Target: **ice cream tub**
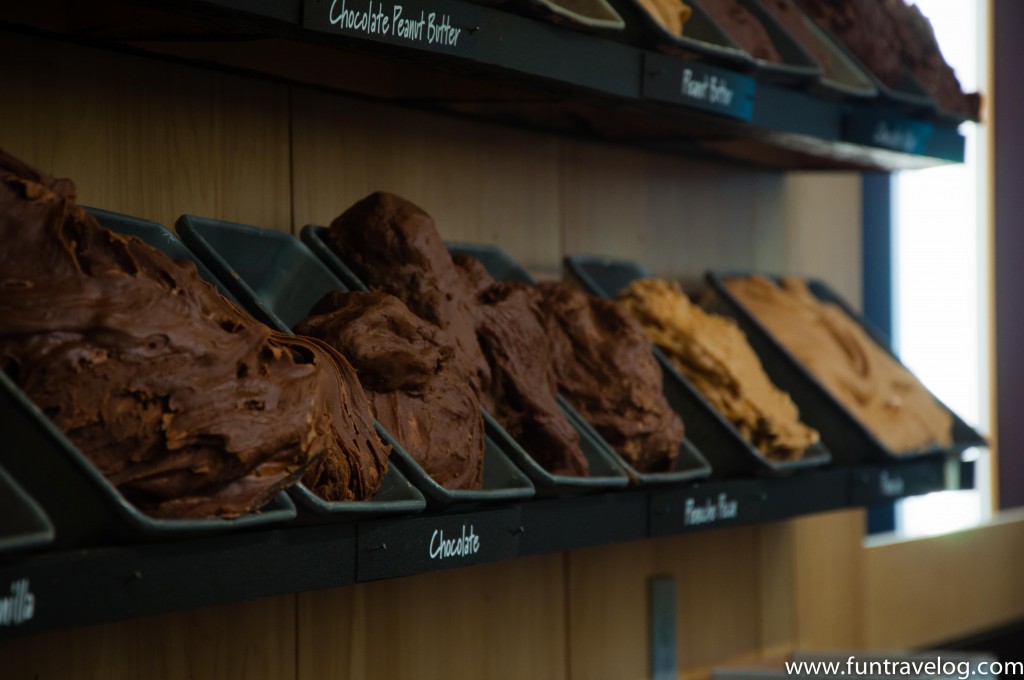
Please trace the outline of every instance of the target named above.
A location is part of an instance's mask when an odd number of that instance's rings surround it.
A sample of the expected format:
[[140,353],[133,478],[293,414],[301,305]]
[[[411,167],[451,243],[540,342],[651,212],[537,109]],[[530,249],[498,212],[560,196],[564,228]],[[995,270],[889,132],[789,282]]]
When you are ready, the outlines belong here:
[[[654,351],[664,375],[664,391],[669,404],[682,416],[688,436],[711,464],[713,479],[754,474],[767,475],[784,474],[829,463],[831,459],[830,451],[820,442],[807,448],[800,459],[789,461],[774,461],[767,458],[737,431],[735,427],[719,413],[685,376],[680,373],[656,346]],[[600,296],[613,298],[634,280],[651,276],[649,271],[634,262],[589,256],[569,256],[564,259],[567,273],[585,289]]]
[[845,61],[869,80],[871,85],[877,90],[880,100],[908,113],[919,114],[930,114],[937,110],[937,102],[932,98],[924,87],[904,66],[901,70],[900,79],[894,88],[886,85],[869,69],[861,61],[841,40],[826,28],[816,23],[808,17],[808,21],[814,25],[816,32],[825,37],[831,46],[845,57]]
[[625,26],[625,22],[616,10],[605,0],[509,0],[502,6],[503,10],[521,10],[525,13],[542,18],[552,23],[570,28],[596,33],[601,33],[621,31]]
[[[778,62],[750,54],[755,66],[755,72],[761,79],[782,82],[809,82],[821,76],[822,68],[816,59],[768,12],[756,0],[737,0],[738,4],[757,20],[763,28],[780,59]],[[729,27],[717,21],[708,9],[702,5],[702,0],[687,0],[687,4],[699,9],[708,15],[708,20],[715,23],[724,35],[729,35]]]
[[[0,461],[48,514],[55,528],[55,542],[62,546],[75,546],[98,542],[168,538],[227,531],[237,528],[279,523],[291,520],[296,516],[295,506],[285,493],[280,493],[260,511],[235,519],[158,519],[150,517],[132,505],[95,467],[86,457],[7,376],[1,376],[0,399],[7,403],[0,415],[8,441],[0,449]],[[174,235],[159,224],[98,209],[86,208],[88,212],[103,226],[119,233],[135,236],[178,259],[191,256]]]
[[[559,399],[570,420],[581,433],[586,432],[587,437],[603,448],[622,468],[633,483],[639,485],[662,484],[689,481],[708,477],[711,473],[711,465],[687,437],[681,446],[674,470],[669,472],[643,473],[637,470],[618,454],[584,418],[560,394]],[[490,275],[498,280],[518,281],[536,285],[536,281],[514,258],[497,246],[482,244],[448,243],[448,249],[454,255],[466,255],[474,257],[482,263]]]
[[0,450],[0,463],[43,508],[55,527],[55,543],[63,548],[100,543],[193,536],[286,522],[296,517],[295,507],[286,493],[278,493],[272,501],[261,510],[235,519],[160,519],[149,517],[129,502],[86,457],[6,375],[0,372],[0,431],[4,431],[5,441]]
[[622,37],[631,43],[647,48],[654,48],[662,52],[698,59],[748,73],[755,68],[756,63],[752,56],[738,46],[702,8],[687,2],[692,12],[684,24],[683,35],[676,35],[651,14],[640,0],[613,0],[613,4],[625,20],[627,25]]
[[[889,463],[931,456],[956,455],[971,447],[986,446],[984,439],[939,400],[934,400],[952,416],[952,446],[902,452],[891,451],[839,402],[804,366],[799,360],[770,334],[726,287],[725,281],[732,277],[745,277],[749,274],[737,272],[711,272],[707,274],[709,302],[719,311],[735,318],[748,337],[773,381],[789,392],[809,424],[817,429],[839,463],[845,464],[866,463]],[[888,340],[826,284],[816,280],[808,280],[808,289],[818,300],[836,305],[853,321],[889,356],[900,362],[889,348]],[[777,282],[780,277],[767,277]]]
[[[315,303],[331,290],[351,290],[355,288],[338,277],[301,241],[288,233],[191,216],[184,216],[178,220],[178,229],[185,241],[221,280],[232,290],[246,309],[258,310],[269,319],[272,326],[283,332],[292,332],[291,327],[306,317]],[[378,434],[393,447],[392,459],[432,505],[496,502],[529,498],[535,493],[528,478],[513,464],[492,439],[485,440],[483,489],[476,490],[449,490],[436,483],[395,439],[378,423]],[[305,496],[299,501],[302,508],[315,508],[336,513],[364,515],[369,511],[358,502],[327,504],[302,487],[294,492]],[[384,488],[373,499],[361,503],[370,504],[393,497],[393,489]]]
[[223,296],[238,305],[238,301],[232,294],[186,246],[173,232],[154,222],[101,209],[86,207],[85,210],[91,214],[101,226],[123,235],[136,237],[165,254],[175,261],[187,260],[192,262],[203,280],[214,285]]
[[0,466],[0,555],[46,546],[54,541],[54,528],[46,514],[37,502],[8,474],[4,468]]
[[[783,26],[794,40],[822,66],[821,75],[811,84],[810,89],[822,95],[836,98],[845,97],[861,98],[878,96],[878,90],[871,78],[848,57],[846,52],[841,48],[812,21],[790,0],[767,0],[763,2],[753,2],[747,0],[748,4],[757,7],[760,12],[770,14],[778,24]],[[790,27],[780,16],[797,23],[795,28]],[[823,58],[827,63],[822,63]]]
[[[581,450],[589,463],[591,474],[586,477],[552,474],[539,465],[501,426],[485,409],[484,418],[488,436],[531,480],[539,493],[547,494],[580,492],[597,489],[623,487],[630,481],[617,458],[600,438],[579,430]],[[351,284],[353,289],[366,289],[365,285],[329,247],[323,239],[325,228],[309,225],[302,230],[302,238],[333,272]],[[481,252],[483,264],[495,278],[510,278],[516,281],[516,271],[521,270],[516,263],[503,256],[499,249],[485,246]],[[572,409],[561,399],[559,404],[573,423],[567,409]]]
[[[300,482],[287,491],[304,511],[303,517],[308,520],[310,516],[328,519],[341,515],[362,518],[401,513],[418,513],[426,506],[422,496],[399,471],[389,470],[373,503],[367,502],[357,504],[324,501],[312,493]],[[188,259],[193,263],[204,280],[216,286],[221,294],[240,306],[240,298],[233,294],[187,246],[172,232],[155,223],[107,211],[89,208],[100,224],[116,232],[137,237],[176,260]],[[255,313],[250,309],[251,313],[265,323],[269,323],[271,318],[265,309]]]

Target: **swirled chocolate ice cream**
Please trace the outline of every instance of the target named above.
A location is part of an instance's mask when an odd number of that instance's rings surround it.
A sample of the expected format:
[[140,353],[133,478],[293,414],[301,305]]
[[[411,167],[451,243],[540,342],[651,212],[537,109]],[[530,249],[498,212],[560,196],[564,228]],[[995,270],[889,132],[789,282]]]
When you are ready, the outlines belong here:
[[482,487],[485,436],[479,400],[469,384],[453,365],[454,345],[442,330],[415,315],[398,298],[384,293],[333,291],[319,301],[309,317],[296,325],[295,332],[321,339],[340,351],[353,365],[370,399],[376,418],[437,483],[448,489],[477,489]]
[[643,473],[672,471],[685,433],[682,421],[667,403],[662,390],[662,373],[651,350],[651,345],[639,327],[616,304],[562,284],[541,284],[539,291],[560,392],[571,404],[633,468]]
[[199,277],[191,263],[176,263],[141,241],[104,230],[75,203],[75,188],[70,180],[55,180],[0,150],[0,334],[0,366],[130,501],[149,515],[165,518],[233,517],[258,509],[280,490],[302,478],[316,493],[329,500],[364,499],[378,490],[389,452],[376,436],[368,403],[352,368],[335,351],[316,340],[297,338],[274,332],[238,310]]

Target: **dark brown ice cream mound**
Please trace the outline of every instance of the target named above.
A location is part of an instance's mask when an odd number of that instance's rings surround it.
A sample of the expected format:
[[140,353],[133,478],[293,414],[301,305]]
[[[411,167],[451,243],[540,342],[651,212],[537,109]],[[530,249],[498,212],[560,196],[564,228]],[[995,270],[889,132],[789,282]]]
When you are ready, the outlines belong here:
[[642,331],[616,304],[562,284],[542,284],[539,288],[560,391],[580,414],[640,473],[668,472],[674,467],[684,435],[683,422],[667,403],[662,390],[662,374],[652,352],[650,343]]
[[741,48],[758,59],[778,63],[782,60],[765,28],[755,16],[735,0],[701,0],[700,4],[705,10],[733,40]]
[[484,430],[479,401],[469,384],[453,365],[454,346],[441,329],[417,317],[396,297],[384,293],[333,291],[316,304],[309,317],[295,326],[296,332],[322,339],[343,354],[354,366],[373,406],[375,416],[406,450],[438,484],[449,489],[480,489],[483,481]]
[[478,261],[468,257],[455,257],[456,265],[477,292],[476,318],[478,338],[492,371],[492,394],[495,406],[495,416],[505,429],[549,472],[560,475],[585,476],[589,471],[589,465],[580,448],[579,434],[568,421],[557,402],[558,380],[555,371],[555,358],[552,354],[539,304],[540,296],[536,288],[526,283],[494,281]]
[[964,94],[956,75],[942,56],[931,24],[916,5],[909,5],[903,0],[796,0],[810,17],[834,35],[883,83],[890,88],[899,89],[906,68],[939,103],[941,109],[974,118],[978,116],[981,102],[979,94]]
[[102,228],[75,203],[75,187],[69,180],[55,180],[0,151],[0,300],[0,366],[129,500],[150,516],[165,518],[233,517],[255,510],[299,478],[327,500],[365,499],[379,488],[389,452],[376,436],[368,404],[353,370],[339,354],[317,341],[276,333],[239,311],[200,278],[191,263],[179,264],[135,238],[125,238]]
[[365,198],[333,221],[327,239],[330,246],[372,289],[396,295],[421,319],[440,327],[454,340],[455,350],[451,362],[475,390],[481,402],[538,463],[554,474],[587,475],[587,462],[580,449],[578,435],[557,405],[555,381],[537,304],[491,280],[482,267],[457,268],[431,218],[417,206],[394,195],[378,192]]

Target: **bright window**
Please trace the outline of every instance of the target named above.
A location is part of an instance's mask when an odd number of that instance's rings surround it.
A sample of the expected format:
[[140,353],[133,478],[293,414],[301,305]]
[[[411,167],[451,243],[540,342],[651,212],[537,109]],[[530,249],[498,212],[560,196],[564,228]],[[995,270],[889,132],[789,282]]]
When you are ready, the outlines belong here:
[[[981,126],[968,123],[960,128],[966,138],[966,163],[898,174],[894,181],[894,340],[900,357],[944,403],[984,434],[989,424],[988,345],[988,244],[984,131]],[[987,65],[985,57],[985,0],[915,0],[923,12],[931,20],[944,55],[967,92],[983,89]],[[935,493],[902,501],[896,508],[896,530],[908,536],[940,533],[976,524],[991,515],[991,494],[987,451],[968,453],[977,456],[976,490]]]

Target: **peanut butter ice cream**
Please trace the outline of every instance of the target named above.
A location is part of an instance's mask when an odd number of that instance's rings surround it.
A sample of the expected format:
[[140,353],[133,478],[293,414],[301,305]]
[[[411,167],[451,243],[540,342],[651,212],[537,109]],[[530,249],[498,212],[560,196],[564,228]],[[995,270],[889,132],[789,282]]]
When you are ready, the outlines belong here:
[[952,415],[940,405],[914,375],[874,342],[860,325],[835,304],[822,302],[813,295],[803,280],[783,278],[780,286],[762,276],[730,278],[725,283],[728,290],[831,394],[889,449],[897,454],[952,444]]
[[768,459],[778,461],[800,459],[807,448],[819,441],[818,432],[800,422],[798,409],[787,394],[773,385],[743,333],[731,319],[708,313],[693,304],[675,283],[657,279],[639,279],[619,294],[618,301],[639,323],[650,340],[664,351],[673,364],[736,429]]

